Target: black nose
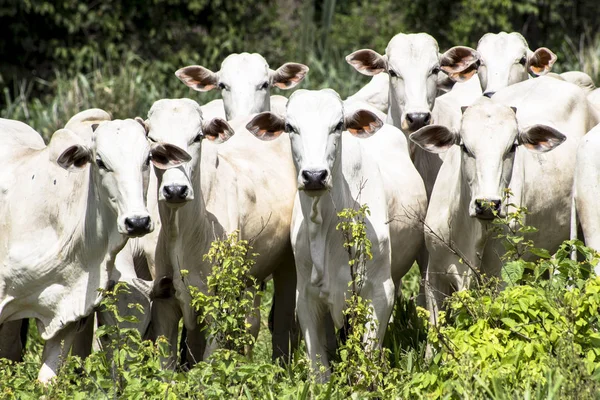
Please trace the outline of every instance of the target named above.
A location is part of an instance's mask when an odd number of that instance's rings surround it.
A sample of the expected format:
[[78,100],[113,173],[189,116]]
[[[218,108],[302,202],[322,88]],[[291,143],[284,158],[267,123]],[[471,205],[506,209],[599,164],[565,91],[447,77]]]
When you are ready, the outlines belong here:
[[130,217],[125,219],[125,226],[127,230],[128,235],[133,236],[140,236],[149,233],[150,231],[151,220],[149,216],[144,217]]
[[475,211],[478,218],[487,219],[492,219],[499,213],[501,205],[501,200],[497,199],[475,199]]
[[325,180],[327,177],[327,171],[325,170],[312,171],[308,170],[305,170],[301,173],[304,180],[304,190],[321,190],[325,188]]
[[492,96],[496,93],[494,92],[485,92],[483,95],[486,97],[491,98],[492,98]]
[[187,197],[188,191],[188,186],[184,185],[172,185],[163,187],[163,193],[166,200],[171,203],[178,203],[185,202]]
[[431,113],[427,112],[419,112],[415,113],[409,113],[406,115],[406,119],[408,126],[411,131],[417,130],[425,126],[430,124],[431,120]]

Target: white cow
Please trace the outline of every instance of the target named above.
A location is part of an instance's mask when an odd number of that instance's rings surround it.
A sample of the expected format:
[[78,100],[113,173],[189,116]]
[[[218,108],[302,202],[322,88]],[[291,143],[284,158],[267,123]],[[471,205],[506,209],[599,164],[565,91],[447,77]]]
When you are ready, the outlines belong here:
[[[285,140],[262,144],[244,129],[249,117],[231,121],[237,134],[229,140],[233,131],[224,120],[213,120],[209,123],[203,122],[201,109],[196,102],[188,99],[159,100],[154,104],[148,115],[149,139],[158,143],[170,143],[191,156],[191,161],[177,168],[157,169],[159,210],[163,224],[157,248],[156,276],[152,309],[153,330],[156,335],[163,334],[169,339],[173,353],[170,362],[174,361],[176,347],[178,321],[183,316],[189,340],[203,336],[196,322],[196,314],[190,303],[189,284],[206,291],[204,279],[211,271],[211,264],[202,259],[214,239],[239,228],[242,238],[255,238],[253,248],[259,255],[251,272],[260,281],[273,274],[276,306],[274,311],[275,331],[273,335],[274,356],[287,353],[290,339],[289,332],[294,322],[293,291],[296,283],[293,268],[285,268],[291,257],[291,247],[289,243],[289,229],[295,191],[294,184],[294,171],[289,148]],[[219,151],[208,163],[201,160],[202,140],[207,138],[215,142],[230,141],[219,145]],[[190,350],[197,361],[203,358],[202,343],[193,343]],[[181,267],[189,270],[189,275],[183,280],[180,271]]]
[[590,92],[587,97],[590,104],[592,104],[596,110],[600,111],[600,88],[599,88]]
[[[346,57],[347,62],[364,75],[375,75],[386,71],[390,77],[388,118],[387,122],[399,128],[407,135],[432,122],[432,112],[438,92],[438,86],[443,80],[438,77],[440,72],[447,74],[448,78],[455,82],[464,82],[475,74],[478,63],[478,54],[472,48],[457,46],[440,55],[438,45],[434,38],[424,33],[417,34],[398,34],[391,39],[383,56],[372,50],[359,50]],[[429,196],[442,161],[440,157],[423,151],[415,146],[411,146],[411,157],[423,179]]]
[[[587,134],[581,141],[577,154],[577,163],[576,167],[574,193],[578,216],[586,245],[600,252],[600,213],[598,207],[598,200],[600,193],[599,183],[600,181],[600,161],[598,157],[600,153],[600,125],[598,125]],[[595,266],[595,273],[600,276],[600,266]]]
[[295,63],[286,63],[276,70],[271,70],[263,57],[256,53],[243,53],[239,54],[231,54],[222,62],[220,71],[214,72],[202,66],[195,65],[182,68],[176,72],[176,76],[189,87],[195,90],[203,92],[217,88],[221,90],[222,100],[215,100],[202,107],[203,115],[207,118],[223,118],[227,120],[273,109],[274,112],[281,113],[285,112],[286,97],[280,96],[271,96],[270,91],[273,86],[282,89],[291,89],[302,81],[309,69],[306,65]]
[[0,151],[6,167],[0,172],[1,200],[0,258],[2,266],[0,270],[0,323],[25,318],[37,318],[39,332],[46,342],[42,358],[43,364],[37,379],[47,383],[56,373],[72,344],[76,331],[76,322],[88,316],[101,299],[96,289],[107,287],[116,254],[125,244],[128,237],[140,236],[152,231],[153,225],[144,203],[144,186],[147,176],[150,149],[143,126],[132,120],[104,122],[96,129],[91,146],[70,130],[62,129],[54,133],[47,147],[41,146],[41,138],[33,141],[31,128],[20,129],[14,121],[0,120]]
[[[501,265],[498,255],[504,252],[499,242],[491,239],[491,224],[487,221],[493,218],[490,207],[503,215],[507,209],[503,201],[503,188],[510,187],[513,193],[511,202],[529,208],[525,223],[536,227],[540,230],[527,236],[538,246],[553,251],[570,235],[571,200],[576,148],[584,134],[596,123],[597,117],[592,113],[582,90],[576,86],[556,79],[543,77],[512,85],[497,92],[491,100],[483,98],[465,111],[459,133],[442,126],[427,126],[411,135],[411,140],[429,152],[448,152],[431,196],[426,222],[426,242],[430,257],[427,273],[428,304],[433,324],[445,296],[469,286],[474,274],[467,263],[462,263],[459,259],[467,260],[473,268],[490,276],[499,276]],[[539,154],[553,149],[563,142],[559,148],[547,154]],[[455,252],[448,249],[449,244]]]
[[269,113],[258,114],[247,126],[257,137],[270,140],[285,131],[289,132],[293,157],[297,173],[296,183],[299,190],[295,203],[291,233],[297,270],[297,313],[312,362],[316,368],[318,360],[325,366],[329,366],[326,349],[327,328],[324,321],[329,313],[337,329],[345,325],[343,312],[351,278],[347,252],[343,245],[343,235],[335,229],[339,221],[336,212],[347,207],[358,207],[360,203],[368,203],[371,214],[366,218],[367,234],[373,245],[373,259],[366,264],[366,279],[360,295],[371,300],[375,318],[379,326],[374,334],[381,344],[394,302],[395,287],[414,261],[422,243],[422,226],[419,218],[424,214],[426,199],[423,183],[409,158],[403,133],[392,126],[385,125],[371,112],[359,109],[345,115],[342,102],[336,92],[327,89],[319,91],[298,90],[290,97],[285,118]]

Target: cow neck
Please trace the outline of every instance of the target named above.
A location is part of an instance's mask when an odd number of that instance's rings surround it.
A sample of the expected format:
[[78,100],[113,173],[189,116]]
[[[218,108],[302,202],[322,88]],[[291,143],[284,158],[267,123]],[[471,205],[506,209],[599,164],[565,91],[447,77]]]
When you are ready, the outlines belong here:
[[[347,199],[351,197],[342,172],[342,138],[337,148],[337,156],[331,171],[332,177],[332,188],[329,192],[317,197],[310,197],[299,191],[304,219],[308,227],[308,231],[310,252],[313,268],[311,275],[311,283],[321,289],[321,298],[327,298],[329,293],[329,270],[326,265],[327,245],[337,242],[329,236],[336,233],[335,228],[338,222],[337,213],[347,206]],[[340,248],[342,248],[343,239],[340,233]]]
[[[91,165],[88,166],[87,181],[87,189],[84,200],[81,204],[85,204],[83,221],[84,237],[84,252],[87,261],[100,260],[105,266],[107,275],[105,285],[108,281],[108,275],[112,270],[117,253],[124,247],[127,241],[126,237],[118,232],[117,227],[115,211],[108,206],[108,200],[101,198],[101,192],[99,189],[101,183],[97,181],[97,177]],[[82,182],[84,188],[85,182]]]
[[[469,207],[473,195],[470,187],[460,168],[459,189],[458,187],[459,198],[457,204],[457,208],[452,215],[452,220],[449,225],[452,226],[451,239],[457,247],[471,263],[471,264],[481,270],[482,261],[487,243],[490,240],[492,232],[492,223],[469,216]],[[460,158],[463,155],[459,155],[459,162]]]

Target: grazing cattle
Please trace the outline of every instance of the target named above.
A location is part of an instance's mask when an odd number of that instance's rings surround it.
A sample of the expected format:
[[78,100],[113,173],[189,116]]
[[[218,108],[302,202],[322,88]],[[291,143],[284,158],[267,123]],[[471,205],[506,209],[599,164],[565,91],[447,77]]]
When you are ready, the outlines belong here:
[[415,260],[423,239],[419,216],[425,215],[426,199],[423,183],[409,158],[404,135],[395,127],[383,124],[373,113],[361,109],[344,114],[343,103],[336,92],[328,89],[320,91],[297,90],[290,98],[285,118],[269,113],[258,114],[247,126],[259,138],[270,140],[287,131],[290,137],[292,154],[297,173],[296,182],[299,191],[296,197],[291,233],[297,272],[297,313],[311,359],[314,367],[320,361],[325,367],[329,366],[326,349],[328,332],[325,321],[329,313],[337,329],[343,327],[345,300],[349,294],[350,270],[342,233],[335,229],[338,223],[337,212],[347,207],[356,208],[362,203],[368,204],[371,213],[366,217],[367,235],[373,245],[373,259],[366,262],[365,280],[360,296],[371,300],[375,319],[378,323],[377,332],[372,332],[381,344],[394,302],[396,286]]
[[[474,49],[460,46],[454,47],[442,54],[439,53],[438,45],[434,38],[424,33],[417,34],[398,34],[391,39],[383,56],[372,50],[359,50],[346,57],[347,62],[364,75],[375,75],[386,71],[389,76],[389,106],[387,122],[399,128],[407,135],[432,122],[432,111],[438,92],[439,86],[446,80],[438,78],[440,73],[446,74],[451,82],[462,82],[467,80],[477,72],[478,56]],[[411,146],[411,157],[423,179],[429,196],[442,160],[438,155],[428,153],[415,146]]]
[[[598,201],[600,193],[600,161],[598,157],[600,153],[600,124],[589,132],[582,140],[578,149],[577,154],[574,191],[577,213],[581,226],[586,245],[600,252],[600,212],[598,206]],[[600,275],[600,266],[595,266],[595,273]]]
[[[152,309],[152,324],[155,335],[164,335],[170,340],[172,352],[170,363],[174,362],[178,322],[182,315],[188,332],[188,346],[191,338],[202,336],[190,300],[188,286],[193,285],[206,292],[205,278],[211,271],[211,263],[203,260],[212,240],[239,229],[241,238],[254,238],[253,248],[259,255],[250,273],[260,281],[272,274],[275,288],[275,298],[273,348],[274,357],[289,354],[290,332],[294,324],[294,297],[290,296],[295,286],[293,263],[290,269],[291,250],[289,232],[294,195],[294,171],[289,148],[285,140],[260,144],[244,127],[249,117],[231,121],[237,135],[229,139],[233,132],[230,126],[222,120],[203,121],[201,109],[196,102],[188,99],[159,100],[154,104],[148,115],[149,139],[158,143],[167,143],[177,146],[180,152],[190,155],[190,161],[178,168],[156,169],[158,180],[158,199],[162,225],[157,248],[156,276]],[[219,142],[230,141],[219,145],[219,151],[206,161],[200,153],[207,148],[201,144],[203,139]],[[204,351],[201,343],[193,343],[190,349],[195,360],[202,360]],[[183,266],[190,272],[183,280],[180,270]],[[212,348],[205,349],[208,356]]]
[[1,196],[0,219],[1,264],[0,275],[0,323],[26,318],[37,318],[39,333],[46,342],[42,358],[43,364],[37,379],[45,383],[56,375],[57,369],[66,356],[73,342],[78,322],[90,314],[101,299],[97,289],[107,287],[116,254],[125,244],[128,237],[140,236],[152,231],[153,225],[144,203],[144,186],[147,176],[150,149],[143,126],[132,120],[103,122],[94,132],[91,146],[70,130],[62,129],[54,133],[46,148],[40,138],[34,141],[32,128],[21,129],[14,121],[0,120],[1,152],[5,164],[0,175]]
[[[580,140],[597,120],[586,100],[584,92],[576,86],[556,79],[542,77],[516,84],[498,91],[491,100],[481,98],[464,112],[460,132],[454,132],[443,126],[427,126],[411,135],[411,140],[427,151],[448,152],[431,196],[426,222],[426,243],[430,258],[427,270],[428,305],[433,323],[445,297],[468,286],[474,275],[472,268],[489,276],[498,276],[500,272],[502,247],[498,240],[493,240],[490,221],[493,217],[491,208],[504,216],[507,207],[503,199],[504,188],[509,187],[513,194],[510,201],[518,206],[527,206],[526,224],[537,227],[539,231],[528,235],[535,245],[552,251],[556,250],[562,241],[570,237],[571,198],[575,161],[575,152]],[[546,153],[562,143],[560,147],[550,153]]]
[[176,72],[176,76],[184,83],[192,89],[203,92],[212,90],[216,88],[220,89],[223,100],[216,100],[202,107],[204,117],[210,118],[221,117],[223,108],[226,121],[238,117],[271,110],[280,113],[284,112],[287,99],[282,96],[270,96],[270,90],[274,86],[280,89],[288,89],[292,88],[302,81],[309,69],[306,65],[295,63],[286,63],[274,71],[270,69],[265,59],[259,54],[240,53],[242,54],[231,54],[222,62],[220,71],[214,72],[202,66],[195,65],[182,68]]

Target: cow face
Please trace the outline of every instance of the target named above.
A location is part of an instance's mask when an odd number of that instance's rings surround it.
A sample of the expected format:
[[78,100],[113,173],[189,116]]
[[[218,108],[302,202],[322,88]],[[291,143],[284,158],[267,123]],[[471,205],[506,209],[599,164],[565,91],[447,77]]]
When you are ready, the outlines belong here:
[[485,220],[493,219],[495,215],[504,216],[506,211],[506,204],[502,204],[503,193],[510,182],[516,150],[521,145],[533,152],[548,152],[562,143],[567,138],[551,127],[540,125],[535,125],[526,129],[518,129],[515,109],[496,103],[484,98],[464,111],[460,133],[453,133],[445,127],[436,125],[425,127],[411,135],[410,139],[427,151],[437,153],[445,151],[454,145],[460,146],[460,166],[462,183],[468,187],[471,197],[469,204],[469,216]]
[[215,119],[207,123],[203,123],[201,107],[194,101],[189,99],[163,99],[154,103],[148,115],[147,125],[148,131],[148,139],[151,143],[151,160],[155,168],[159,184],[158,189],[158,200],[174,208],[180,207],[194,199],[193,176],[198,176],[195,170],[200,167],[201,147],[202,140],[207,139],[220,144],[234,134],[228,124],[220,119]]
[[342,132],[347,131],[351,134],[358,137],[368,137],[375,133],[383,124],[371,111],[361,110],[355,111],[350,115],[344,115],[343,104],[338,94],[334,90],[326,89],[319,91],[298,90],[289,99],[285,119],[269,112],[259,114],[246,126],[249,131],[262,140],[272,140],[285,131],[289,133],[293,158],[298,173],[297,182],[297,188],[312,197],[320,196],[333,187],[332,172],[339,157]]
[[308,71],[308,67],[302,64],[292,63],[286,63],[275,71],[271,70],[263,57],[258,54],[241,53],[228,56],[222,63],[220,72],[215,73],[201,66],[190,66],[180,69],[174,74],[188,86],[199,91],[207,91],[216,88],[220,89],[225,109],[226,117],[229,121],[239,116],[248,115],[270,109],[270,88],[275,86],[281,89],[290,89],[302,81]]
[[398,34],[389,42],[384,57],[372,50],[359,50],[346,57],[347,62],[360,72],[366,75],[374,75],[386,71],[390,77],[390,114],[396,114],[400,116],[400,128],[405,132],[410,133],[431,123],[431,113],[438,90],[444,79],[439,79],[439,74],[446,74],[451,81],[456,82],[466,81],[476,73],[478,61],[478,55],[474,50],[467,47],[454,47],[443,54],[439,53],[438,45],[434,38],[427,34]]
[[133,119],[102,122],[100,125],[93,125],[92,145],[91,150],[82,145],[74,145],[68,148],[58,157],[57,162],[60,166],[68,170],[79,168],[91,163],[94,184],[100,200],[109,206],[117,216],[117,226],[118,232],[129,237],[136,237],[145,235],[153,230],[153,223],[146,208],[145,199],[148,181],[150,148],[146,140],[145,128]]
[[498,34],[488,33],[480,39],[477,49],[481,62],[478,72],[483,94],[490,97],[497,91],[505,87],[528,79],[529,74],[537,76],[547,74],[556,60],[556,55],[547,48],[539,48],[534,52],[529,49],[526,41],[522,35],[516,32],[510,33],[502,32]]

